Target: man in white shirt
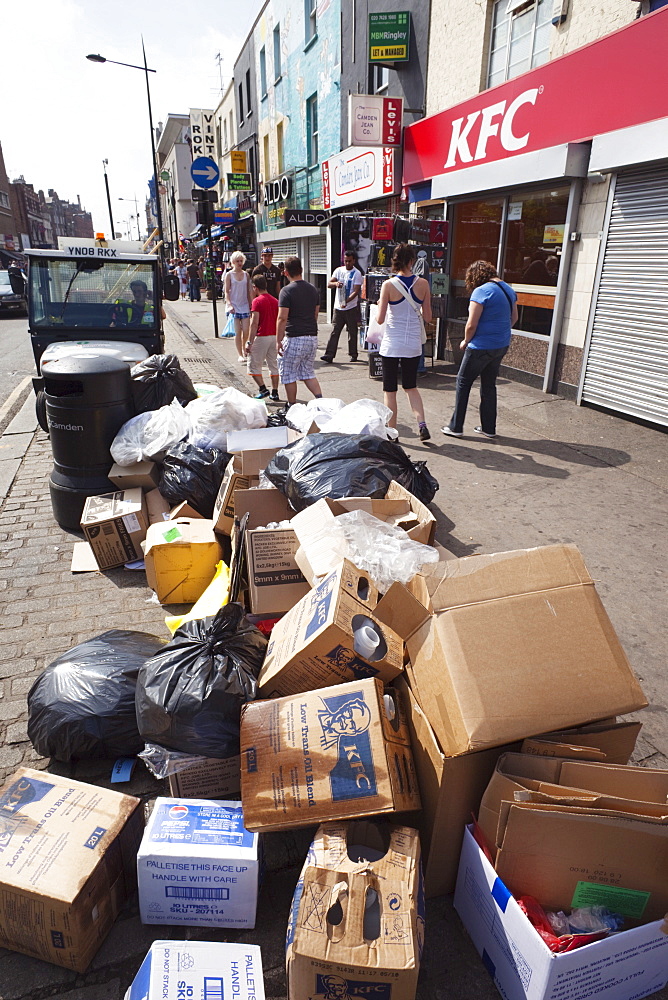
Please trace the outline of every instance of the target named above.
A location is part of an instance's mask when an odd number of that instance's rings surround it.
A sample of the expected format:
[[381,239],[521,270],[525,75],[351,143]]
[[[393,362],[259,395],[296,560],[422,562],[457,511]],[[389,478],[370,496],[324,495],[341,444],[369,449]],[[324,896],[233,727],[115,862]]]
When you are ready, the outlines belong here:
[[336,290],[336,296],[333,328],[324,353],[321,360],[331,364],[335,357],[341,332],[345,325],[348,333],[348,348],[351,362],[358,362],[358,330],[360,315],[360,293],[362,285],[362,274],[356,266],[356,257],[353,252],[346,250],[344,256],[344,266],[337,268],[327,286]]

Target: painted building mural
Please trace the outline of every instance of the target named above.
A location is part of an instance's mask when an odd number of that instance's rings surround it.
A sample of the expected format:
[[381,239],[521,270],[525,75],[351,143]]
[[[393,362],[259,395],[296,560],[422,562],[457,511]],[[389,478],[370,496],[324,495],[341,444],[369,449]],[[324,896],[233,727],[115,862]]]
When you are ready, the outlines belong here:
[[283,211],[288,208],[322,208],[321,161],[340,150],[341,100],[340,96],[341,0],[322,0],[316,5],[315,18],[308,16],[307,9],[312,5],[299,0],[272,0],[265,8],[254,29],[258,102],[258,138],[260,166],[263,183],[279,180],[283,183],[270,185],[267,200],[261,195],[263,230],[283,226]]

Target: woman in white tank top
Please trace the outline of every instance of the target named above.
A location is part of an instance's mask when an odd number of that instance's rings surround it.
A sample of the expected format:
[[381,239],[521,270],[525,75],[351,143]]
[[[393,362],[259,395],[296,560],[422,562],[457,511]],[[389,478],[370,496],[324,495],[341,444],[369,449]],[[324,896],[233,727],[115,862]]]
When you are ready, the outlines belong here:
[[237,349],[239,362],[246,362],[245,347],[249,334],[252,299],[251,282],[249,276],[243,269],[246,258],[242,252],[236,250],[229,259],[234,268],[226,273],[224,284],[226,303],[226,311],[233,314],[235,327],[235,341]]
[[402,385],[417,422],[420,439],[426,441],[431,436],[426,425],[422,400],[416,385],[418,367],[422,354],[422,325],[420,317],[428,323],[432,318],[429,282],[414,275],[411,270],[415,259],[415,249],[408,244],[397,244],[392,259],[392,269],[396,274],[382,285],[376,322],[380,324],[387,323],[379,351],[382,360],[384,400],[386,405],[392,410],[391,427],[396,427],[398,410],[397,405],[398,371],[401,366]]

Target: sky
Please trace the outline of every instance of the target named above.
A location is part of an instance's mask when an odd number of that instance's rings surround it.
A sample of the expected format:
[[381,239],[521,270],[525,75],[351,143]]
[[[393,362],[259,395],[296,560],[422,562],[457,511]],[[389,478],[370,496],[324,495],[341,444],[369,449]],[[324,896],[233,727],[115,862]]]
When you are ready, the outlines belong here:
[[[94,231],[109,234],[110,226],[102,160],[106,160],[116,230],[126,231],[128,215],[135,213],[134,197],[142,213],[152,169],[144,71],[86,61],[86,54],[96,53],[121,62],[142,64],[141,35],[145,42],[148,66],[158,72],[149,74],[154,126],[171,112],[187,114],[190,107],[214,108],[221,97],[221,69],[223,89],[228,85],[239,50],[262,5],[262,0],[141,0],[26,0],[22,3],[2,3],[3,65],[4,88],[0,104],[0,140],[10,181],[21,175],[38,190],[55,189],[62,200],[74,201],[80,196],[82,206],[93,215]],[[216,57],[219,52],[223,58],[220,70]]]

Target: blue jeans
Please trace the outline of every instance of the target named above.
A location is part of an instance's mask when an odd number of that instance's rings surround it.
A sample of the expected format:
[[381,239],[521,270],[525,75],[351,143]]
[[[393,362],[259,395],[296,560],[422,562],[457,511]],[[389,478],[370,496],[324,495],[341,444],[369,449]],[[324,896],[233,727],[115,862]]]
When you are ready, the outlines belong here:
[[496,381],[502,360],[508,349],[507,347],[493,350],[483,350],[467,347],[457,376],[455,408],[449,424],[450,430],[462,434],[470,392],[474,381],[480,376],[480,414],[481,426],[484,432],[490,434],[496,434],[496,422],[497,402]]
[[201,301],[201,296],[198,279],[192,278],[189,281],[188,286],[190,301]]

